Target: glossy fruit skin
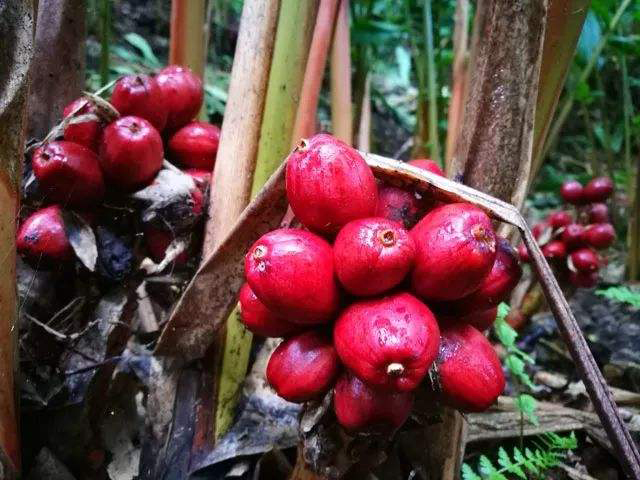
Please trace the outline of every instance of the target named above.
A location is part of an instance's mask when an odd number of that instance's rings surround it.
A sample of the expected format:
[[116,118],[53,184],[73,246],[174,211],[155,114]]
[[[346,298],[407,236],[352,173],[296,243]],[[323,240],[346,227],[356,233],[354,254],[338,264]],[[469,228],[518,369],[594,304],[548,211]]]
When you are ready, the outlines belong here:
[[35,150],[32,159],[33,172],[38,180],[39,187],[46,195],[46,199],[60,204],[84,207],[88,205],[93,205],[101,201],[105,192],[103,177],[96,154],[91,150],[79,144],[65,141],[54,141]]
[[540,239],[544,232],[546,232],[551,226],[547,221],[543,221],[536,224],[532,227],[531,231],[535,239],[538,240]]
[[266,377],[268,382],[281,397],[290,402],[301,403],[321,397],[332,387],[340,370],[340,362],[330,338],[321,332],[309,331],[285,340],[274,351],[269,360],[266,371]]
[[349,372],[344,372],[337,380],[334,390],[334,410],[339,424],[346,430],[350,432],[376,432],[387,433],[395,431],[405,423],[411,412],[413,405],[413,392],[392,392],[372,388]]
[[592,179],[584,188],[584,197],[587,202],[602,202],[611,196],[614,189],[614,184],[610,177],[604,176],[600,176]]
[[158,131],[162,131],[167,123],[168,111],[165,105],[166,100],[163,96],[162,91],[155,78],[147,75],[128,75],[121,78],[116,82],[111,98],[111,103],[122,116],[135,116],[140,117],[150,122]]
[[171,158],[185,168],[197,168],[212,171],[214,167],[220,138],[220,130],[218,126],[203,122],[191,122],[181,128],[173,134],[169,141],[168,146],[169,153]]
[[301,331],[301,325],[292,323],[268,309],[257,297],[247,282],[242,287],[239,294],[240,316],[242,322],[248,330],[255,334],[265,337],[283,337]]
[[565,211],[559,211],[551,214],[548,218],[550,225],[555,229],[557,229],[572,223],[573,219],[570,213]]
[[596,286],[598,282],[598,275],[597,271],[593,272],[577,272],[569,271],[569,280],[572,285],[579,288],[592,288]]
[[334,326],[334,345],[343,363],[358,377],[373,387],[396,391],[410,391],[416,388],[424,377],[437,354],[439,339],[439,329],[435,318],[429,308],[409,293],[401,292],[378,298],[354,302],[341,313]]
[[385,218],[402,224],[406,229],[410,229],[416,224],[425,212],[424,202],[417,198],[415,193],[390,185],[381,185],[378,190],[378,198],[375,212],[375,216]]
[[529,263],[531,260],[529,253],[525,244],[521,243],[522,244],[519,244],[517,249],[520,261],[522,262]]
[[16,244],[18,252],[32,262],[38,265],[41,261],[47,264],[55,262],[66,262],[73,259],[74,254],[66,233],[60,207],[53,205],[34,212],[21,224],[18,230]]
[[612,225],[608,223],[602,223],[589,226],[584,232],[583,237],[584,241],[589,245],[597,249],[602,249],[607,248],[612,245],[616,237],[615,231]]
[[548,243],[542,247],[542,252],[545,257],[550,260],[556,260],[565,258],[567,255],[567,250],[565,244],[561,241],[555,240]]
[[358,152],[339,140],[327,134],[317,134],[301,143],[288,157],[286,172],[286,187],[288,200],[295,215],[304,225],[312,230],[326,234],[334,234],[349,221],[374,215],[377,203],[377,186],[372,171]]
[[572,250],[583,246],[585,242],[583,237],[585,228],[579,224],[573,223],[566,226],[562,234],[561,238],[568,250]]
[[590,205],[588,213],[590,223],[609,223],[609,209],[605,203],[594,203]]
[[[72,123],[66,126],[64,132],[64,139],[70,142],[74,142],[84,146],[94,151],[97,151],[100,139],[102,126],[100,120],[96,119],[94,120],[89,120],[78,123]],[[67,117],[82,105],[76,116],[91,113],[95,113],[95,108],[87,99],[80,97],[65,107],[63,111],[63,118]]]
[[168,111],[168,115],[165,129],[171,131],[176,130],[191,121],[197,114],[202,106],[204,95],[202,80],[188,68],[175,65],[170,65],[160,70],[156,76],[156,80],[160,88],[166,106]]
[[411,277],[412,290],[419,296],[429,300],[440,301],[455,300],[470,294],[480,286],[485,276],[491,271],[496,255],[496,240],[489,217],[482,210],[468,203],[454,203],[437,207],[426,215],[410,232],[416,244],[416,261]]
[[485,410],[493,404],[504,389],[505,380],[500,361],[495,351],[490,343],[482,333],[470,325],[456,325],[442,330],[440,349],[437,360],[437,369],[441,391],[439,395],[444,404],[466,412],[480,412]]
[[147,120],[133,116],[128,116],[120,118],[105,128],[100,148],[100,164],[107,180],[117,188],[127,191],[132,191],[149,184],[154,178],[162,166],[163,158],[163,149],[162,140],[158,132]]
[[471,313],[466,316],[461,318],[461,323],[466,323],[474,327],[480,331],[484,331],[492,327],[497,317],[497,313],[498,307],[494,306],[482,311],[474,312]]
[[496,237],[497,239],[495,260],[491,270],[483,279],[478,289],[466,296],[458,300],[450,303],[450,309],[461,314],[467,314],[486,310],[496,306],[500,303],[508,299],[509,295],[513,289],[518,283],[522,275],[522,270],[519,264],[516,252],[506,239],[501,237]]
[[[151,226],[144,226],[144,237],[145,245],[151,259],[157,263],[161,262],[165,257],[166,251],[175,238],[175,235],[171,232]],[[177,256],[173,262],[177,266],[182,266],[188,263],[189,257],[189,253],[186,248],[185,250]]]
[[408,162],[408,164],[431,172],[441,176],[446,177],[445,173],[435,161],[428,159],[413,159]]
[[268,232],[255,242],[248,252],[245,259],[245,277],[257,296],[268,308],[295,323],[309,324],[322,323],[331,320],[337,309],[339,300],[339,292],[335,277],[332,248],[326,240],[310,232],[299,229],[288,229],[284,228]]
[[414,242],[408,232],[397,223],[380,217],[370,217],[349,222],[339,232],[334,243],[334,263],[337,277],[346,290],[353,295],[364,296],[376,295],[392,288],[399,284],[409,272],[413,264],[415,256],[415,247]]
[[578,271],[585,272],[590,272],[597,271],[599,267],[599,263],[598,255],[594,251],[589,248],[581,248],[571,253],[570,258],[573,265]]
[[584,194],[584,187],[578,181],[572,180],[564,183],[561,188],[560,193],[565,202],[575,205],[580,205],[586,202]]

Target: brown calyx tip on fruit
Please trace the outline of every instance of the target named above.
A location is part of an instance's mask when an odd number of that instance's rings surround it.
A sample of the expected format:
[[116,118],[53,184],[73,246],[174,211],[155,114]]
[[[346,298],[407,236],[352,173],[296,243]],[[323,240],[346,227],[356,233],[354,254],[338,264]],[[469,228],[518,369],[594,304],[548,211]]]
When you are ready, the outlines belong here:
[[267,252],[267,248],[262,245],[258,245],[254,250],[252,255],[254,259],[258,259],[263,258],[266,254]]
[[495,236],[483,226],[478,224],[471,227],[471,234],[477,241],[482,243],[491,250],[495,250]]
[[301,139],[295,148],[295,150],[293,151],[300,152],[308,150],[309,146],[309,142],[308,139],[302,138],[304,139]]
[[392,246],[394,245],[396,240],[395,233],[390,229],[386,229],[379,232],[378,237],[381,241],[384,246]]
[[404,372],[405,370],[403,365],[399,363],[390,363],[387,367],[386,371],[388,375],[392,376],[397,377],[401,376]]
[[137,122],[133,121],[133,123],[132,121],[128,127],[129,129],[132,133],[138,133],[140,130],[140,126]]

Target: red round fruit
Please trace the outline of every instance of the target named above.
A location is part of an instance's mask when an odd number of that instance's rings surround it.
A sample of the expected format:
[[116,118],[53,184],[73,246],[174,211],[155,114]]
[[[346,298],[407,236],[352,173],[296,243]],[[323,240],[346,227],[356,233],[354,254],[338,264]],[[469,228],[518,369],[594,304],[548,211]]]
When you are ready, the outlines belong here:
[[520,260],[521,261],[527,263],[531,262],[531,258],[527,249],[526,245],[522,242],[518,247],[518,253]]
[[212,175],[210,171],[199,169],[187,169],[183,172],[191,176],[199,189],[204,192],[208,188],[211,181]]
[[602,224],[597,224],[587,227],[583,235],[584,241],[589,245],[597,249],[602,249],[607,248],[612,245],[616,237],[615,231],[612,225],[608,223],[600,223]]
[[[145,226],[144,231],[144,241],[149,255],[154,262],[159,263],[165,258],[166,251],[175,238],[174,233],[151,226]],[[187,248],[175,258],[174,263],[176,265],[185,265],[189,259],[189,254]]]
[[455,325],[442,330],[440,350],[436,361],[440,399],[447,405],[466,412],[480,412],[485,410],[493,404],[504,389],[505,380],[500,361],[493,347],[483,334],[470,325]]
[[408,164],[431,172],[444,177],[446,176],[444,171],[441,168],[435,161],[428,159],[413,159],[408,162]]
[[562,234],[561,238],[568,250],[572,250],[580,247],[584,245],[584,227],[579,224],[573,223],[566,226]]
[[358,152],[344,143],[328,134],[318,134],[304,141],[288,156],[286,171],[286,187],[288,200],[295,216],[308,228],[323,233],[334,234],[349,221],[375,215],[377,200],[377,186],[372,171]]
[[598,272],[577,272],[569,271],[569,280],[572,285],[579,288],[592,288],[596,286],[598,282]]
[[156,77],[156,80],[160,88],[168,113],[166,125],[166,129],[171,130],[175,130],[183,126],[192,120],[200,110],[203,100],[204,93],[201,79],[188,68],[175,65],[170,65],[159,71]]
[[407,229],[412,228],[419,220],[424,213],[425,209],[422,201],[416,195],[416,194],[394,186],[383,185],[378,188],[378,197],[375,215],[381,217],[400,223]]
[[210,171],[214,168],[220,137],[220,130],[217,126],[204,122],[192,122],[179,129],[170,139],[168,143],[168,149],[172,159],[184,167],[204,169]]
[[490,328],[494,323],[497,317],[498,306],[496,306],[480,311],[471,313],[465,316],[460,319],[460,323],[465,323],[470,325],[481,331],[484,331]]
[[581,248],[571,253],[570,258],[573,265],[578,271],[587,272],[591,272],[599,270],[599,262],[598,255],[594,251],[589,248]]
[[148,121],[138,117],[128,116],[119,119],[109,125],[105,128],[100,148],[100,163],[107,180],[120,189],[129,191],[137,189],[150,183],[161,168],[163,160],[163,149],[162,140],[158,132]]
[[489,274],[485,276],[478,288],[470,294],[458,300],[448,303],[448,308],[453,311],[463,314],[487,310],[506,300],[513,289],[518,283],[522,274],[522,270],[519,264],[515,251],[506,239],[497,236],[496,254],[493,266]]
[[402,292],[384,297],[356,302],[345,309],[339,316],[334,328],[334,345],[343,363],[357,376],[372,386],[388,390],[409,391],[417,387],[426,374],[438,351],[439,329],[435,318],[427,306],[408,293]]
[[300,403],[319,398],[331,388],[340,370],[340,363],[334,347],[329,337],[322,333],[314,331],[309,331],[283,341],[274,351],[269,360],[266,371],[266,377],[268,382],[281,397],[288,401]]
[[111,103],[122,116],[135,116],[140,117],[150,122],[158,131],[162,131],[165,127],[167,120],[168,112],[165,104],[166,100],[160,87],[154,77],[139,74],[141,75],[128,75],[121,78],[116,82],[111,98]]
[[548,220],[551,226],[556,229],[563,227],[572,223],[573,219],[570,213],[565,211],[560,211],[552,213],[550,216],[549,214]]
[[601,202],[610,197],[614,189],[614,184],[610,177],[604,176],[594,178],[585,186],[583,195],[586,202]]
[[413,405],[413,392],[393,392],[373,389],[349,372],[345,372],[338,378],[334,391],[334,410],[338,421],[342,427],[351,432],[365,431],[370,432],[393,432],[402,426],[409,416]]
[[585,203],[584,190],[583,186],[578,181],[572,180],[564,183],[561,188],[560,193],[564,201],[571,204],[576,205],[580,205]]
[[34,263],[44,262],[49,264],[53,262],[68,261],[72,259],[74,254],[66,233],[60,207],[55,205],[36,211],[27,218],[18,229],[16,244],[18,252]]
[[594,203],[590,205],[588,212],[589,220],[590,223],[609,223],[609,209],[605,203]]
[[565,258],[567,254],[567,250],[565,244],[561,241],[556,240],[548,243],[542,248],[542,252],[545,257],[546,258],[551,260],[556,259],[561,259]]
[[54,141],[35,150],[32,159],[33,171],[43,192],[47,195],[47,199],[62,204],[74,206],[84,206],[96,204],[102,200],[105,192],[103,177],[96,154],[89,149],[79,144],[65,141]]
[[351,221],[345,225],[337,235],[334,245],[334,261],[335,269],[338,279],[350,294],[365,296],[379,294],[394,287],[400,283],[408,273],[412,267],[415,255],[415,245],[408,232],[397,223],[383,218],[373,217]]
[[337,309],[339,300],[339,293],[335,278],[333,252],[328,242],[313,233],[299,229],[278,229],[265,234],[255,242],[246,255],[245,264],[245,275],[250,286],[261,301],[269,308],[293,322],[306,324],[321,323],[331,320]]
[[496,252],[496,240],[489,217],[479,208],[467,203],[455,203],[438,207],[430,212],[410,231],[416,245],[416,259],[412,277],[412,288],[415,293],[426,299],[440,301],[459,299],[478,289],[484,278],[490,271],[494,263]]
[[537,223],[533,226],[531,230],[532,234],[536,240],[538,240],[551,229],[551,225],[546,221],[545,221]]
[[[66,141],[78,143],[92,150],[97,151],[100,139],[102,125],[98,118],[76,122],[74,121],[66,126],[64,132],[64,138]],[[63,111],[63,118],[70,116],[75,110],[79,108],[75,115],[77,117],[87,114],[95,114],[95,108],[85,97],[80,97],[65,107]]]
[[301,331],[301,325],[292,323],[271,311],[259,300],[247,282],[242,287],[239,294],[240,317],[242,322],[248,330],[255,334],[266,337],[283,337]]

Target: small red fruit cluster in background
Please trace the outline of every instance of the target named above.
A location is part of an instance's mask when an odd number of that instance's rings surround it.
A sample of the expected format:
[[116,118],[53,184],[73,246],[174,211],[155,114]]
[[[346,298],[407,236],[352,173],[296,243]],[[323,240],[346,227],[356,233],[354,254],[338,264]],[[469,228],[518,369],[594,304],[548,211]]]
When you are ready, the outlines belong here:
[[[21,223],[17,241],[18,250],[26,259],[40,265],[73,260],[74,256],[65,232],[62,211],[67,208],[95,213],[105,200],[121,199],[154,183],[166,157],[180,167],[193,186],[186,201],[180,197],[179,202],[190,204],[193,221],[180,223],[194,225],[204,212],[203,195],[207,193],[218,148],[220,132],[218,126],[193,120],[203,105],[203,87],[201,79],[186,67],[169,66],[152,75],[128,75],[117,80],[109,102],[117,113],[116,118],[101,113],[100,105],[90,98],[80,97],[65,108],[62,138],[56,138],[34,150],[30,160],[40,196],[39,204],[50,205],[36,211]],[[171,222],[157,222],[142,228],[148,256],[159,262],[164,258],[166,249],[180,232]],[[184,251],[174,262],[186,263],[189,255]]]
[[[613,182],[608,176],[592,178],[586,186],[574,180],[565,182],[560,189],[560,195],[565,202],[572,206],[572,210],[552,212],[546,219],[533,227],[532,232],[544,255],[554,268],[558,277],[568,282],[575,287],[592,288],[598,283],[598,272],[601,266],[605,264],[607,258],[597,251],[611,247],[616,237],[614,226],[610,223],[609,210],[605,202],[612,195],[614,188]],[[524,262],[530,262],[530,257],[524,244],[518,246],[519,258]]]
[[[497,305],[506,299],[522,275],[516,252],[506,240],[495,235],[490,218],[480,209],[468,203],[441,204],[416,192],[379,182],[359,152],[326,133],[305,140],[289,155],[286,171],[287,199],[302,228],[282,228],[266,233],[251,246],[245,258],[245,281],[239,299],[242,322],[254,334],[285,338],[270,357],[266,372],[267,380],[280,396],[293,403],[319,399],[332,389],[335,414],[340,424],[348,431],[394,431],[406,421],[412,409],[415,390],[422,385],[436,401],[466,411],[480,411],[489,407],[503,390],[505,381],[497,354],[481,331],[490,327],[496,317]],[[444,176],[434,162],[417,159],[410,164]]]

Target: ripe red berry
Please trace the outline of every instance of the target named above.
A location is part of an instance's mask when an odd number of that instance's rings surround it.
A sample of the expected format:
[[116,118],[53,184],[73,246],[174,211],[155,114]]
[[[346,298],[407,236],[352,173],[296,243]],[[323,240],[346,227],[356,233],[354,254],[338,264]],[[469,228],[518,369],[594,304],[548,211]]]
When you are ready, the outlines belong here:
[[[97,152],[100,139],[102,125],[98,118],[78,122],[74,121],[65,127],[64,134],[64,140],[77,143]],[[87,114],[95,114],[95,108],[86,98],[80,97],[65,107],[63,111],[63,117],[65,118],[71,115],[76,109],[80,108],[75,115],[77,117]]]
[[612,245],[616,237],[615,231],[612,225],[608,223],[600,223],[587,227],[583,235],[584,241],[589,245],[597,249],[602,249],[607,248]]
[[497,237],[497,241],[495,261],[491,270],[483,279],[478,289],[466,296],[460,299],[449,303],[448,308],[461,314],[467,314],[473,312],[483,311],[491,308],[506,300],[513,289],[520,280],[522,273],[515,251],[506,239],[501,237]]
[[334,245],[334,261],[337,277],[347,291],[355,295],[365,296],[379,294],[396,286],[402,281],[412,267],[415,255],[415,245],[408,232],[397,223],[383,218],[373,217],[351,221],[341,229],[336,238]]
[[408,164],[431,172],[444,177],[446,176],[444,172],[436,162],[432,160],[428,159],[413,159],[408,162]]
[[588,212],[589,220],[590,223],[609,223],[609,211],[607,205],[604,203],[594,203],[590,205]]
[[404,424],[410,414],[413,404],[413,392],[396,392],[373,389],[349,372],[345,372],[338,378],[334,391],[334,410],[338,421],[342,427],[351,432],[367,431],[388,433],[396,430]]
[[302,142],[288,157],[286,172],[286,187],[288,200],[295,216],[308,228],[323,233],[334,234],[349,221],[374,215],[377,202],[377,186],[372,171],[358,152],[339,140],[327,134],[318,134]]
[[378,197],[375,215],[381,217],[400,223],[407,229],[411,228],[417,223],[424,213],[424,202],[417,198],[416,194],[411,192],[394,186],[386,185],[381,185],[378,190]]
[[555,229],[563,227],[573,222],[573,219],[570,213],[565,211],[559,211],[551,214],[548,218],[549,224]]
[[39,186],[46,195],[48,200],[66,205],[79,206],[93,205],[102,200],[105,190],[104,183],[97,156],[93,151],[79,144],[65,141],[54,141],[35,150],[32,159],[33,172],[38,180]]
[[533,226],[531,230],[532,234],[536,240],[539,240],[548,233],[549,233],[552,227],[547,221],[543,221],[538,223]]
[[527,263],[531,262],[531,258],[527,249],[526,245],[522,242],[518,247],[518,253],[520,261]]
[[464,297],[479,288],[484,278],[490,271],[494,263],[496,252],[496,240],[489,217],[480,209],[468,203],[455,203],[438,207],[431,211],[412,229],[411,233],[416,245],[416,259],[412,277],[412,288],[415,293],[426,299],[440,301],[453,300]]
[[356,375],[371,386],[388,390],[407,391],[415,389],[424,377],[437,354],[439,339],[439,329],[434,316],[426,305],[408,293],[401,292],[381,298],[360,301],[352,304],[341,313],[334,327],[334,344],[343,363]]
[[579,288],[592,288],[596,286],[598,282],[598,271],[590,272],[577,272],[569,271],[569,280],[572,285]]
[[550,260],[556,260],[565,258],[567,254],[567,250],[563,241],[555,240],[548,243],[542,248],[542,252],[545,257]]
[[245,261],[245,275],[249,284],[257,296],[268,308],[295,323],[322,323],[330,320],[338,308],[339,292],[335,279],[333,252],[328,242],[313,233],[299,229],[278,229],[264,235],[254,243],[247,254]]
[[257,297],[247,282],[242,287],[239,294],[239,300],[241,321],[249,330],[255,334],[266,337],[282,337],[301,331],[301,325],[292,323],[268,309]]
[[128,116],[120,118],[105,128],[100,148],[100,164],[107,180],[115,186],[123,190],[131,191],[146,185],[150,183],[161,168],[163,160],[163,149],[162,140],[158,132],[148,121],[138,117]]
[[460,319],[460,323],[465,323],[470,325],[474,327],[480,331],[484,331],[490,328],[494,323],[497,317],[497,311],[499,307],[495,306],[482,311],[472,312],[468,314]]
[[168,112],[165,104],[166,100],[155,78],[147,75],[128,75],[121,78],[116,82],[111,98],[111,103],[122,116],[135,116],[140,117],[150,122],[158,131],[162,131],[165,127],[167,120]]
[[580,205],[586,203],[584,195],[584,190],[582,185],[578,181],[572,180],[564,183],[561,188],[560,193],[564,201],[571,204],[576,205]]
[[605,176],[593,178],[585,187],[583,193],[586,202],[601,202],[610,197],[614,189],[614,184],[610,177]]
[[584,240],[583,236],[584,232],[584,227],[579,224],[573,223],[566,226],[562,234],[561,238],[568,250],[572,250],[580,247],[584,245]]
[[599,260],[597,255],[594,251],[589,248],[581,248],[571,253],[570,257],[572,265],[578,270],[584,272],[590,272],[597,271],[599,267]]
[[314,331],[310,331],[290,338],[281,343],[272,354],[267,365],[266,374],[267,381],[282,398],[291,402],[302,403],[322,396],[331,388],[339,372],[340,366],[339,360],[330,338],[322,333]]
[[440,389],[439,395],[444,404],[468,412],[482,412],[491,406],[502,392],[505,385],[505,380],[500,361],[493,347],[483,334],[470,325],[455,325],[442,330],[440,350],[436,361],[437,365],[438,382]]
[[18,230],[16,244],[18,252],[34,263],[38,264],[42,261],[46,264],[69,261],[73,258],[73,251],[66,233],[60,207],[53,205],[34,212],[21,225]]
[[211,181],[212,175],[211,171],[199,169],[187,169],[183,172],[191,176],[199,189],[204,192],[208,188]]
[[167,130],[173,131],[183,126],[192,120],[200,110],[204,96],[202,80],[188,68],[175,65],[170,65],[160,70],[156,76],[156,80],[162,93],[168,112],[166,127]]
[[[152,226],[148,225],[144,227],[144,240],[147,251],[151,259],[155,262],[160,262],[165,258],[166,250],[174,240],[175,236],[173,232],[168,231]],[[189,259],[189,253],[186,249],[174,259],[174,265],[185,265]]]
[[192,122],[179,129],[170,139],[168,144],[168,148],[171,158],[182,166],[189,168],[197,168],[212,171],[215,164],[220,135],[220,130],[217,126],[204,122]]

